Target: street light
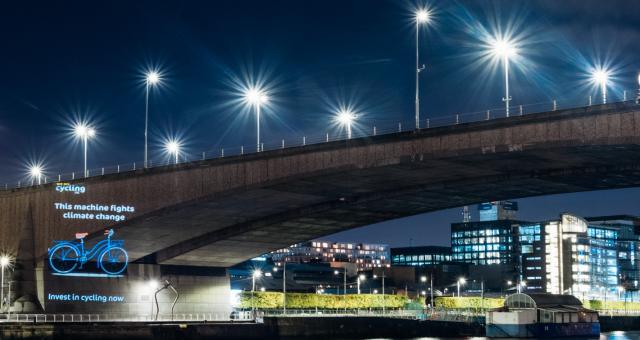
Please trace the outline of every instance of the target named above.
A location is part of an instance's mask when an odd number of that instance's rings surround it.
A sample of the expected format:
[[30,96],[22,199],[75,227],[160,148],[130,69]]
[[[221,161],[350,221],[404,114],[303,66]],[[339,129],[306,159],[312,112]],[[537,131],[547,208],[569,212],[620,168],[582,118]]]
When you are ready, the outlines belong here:
[[255,311],[255,301],[254,296],[256,279],[261,277],[262,276],[262,272],[259,270],[254,270],[252,273],[252,291],[251,289],[252,295],[251,293],[252,301],[252,310]]
[[506,116],[509,117],[509,110],[510,102],[512,99],[509,94],[509,59],[517,55],[517,49],[512,42],[503,38],[498,38],[493,40],[491,44],[491,52],[494,56],[502,59],[504,66],[505,88],[505,96],[502,100],[505,102],[505,106]]
[[416,129],[420,129],[420,116],[419,109],[420,111],[419,88],[419,73],[425,69],[424,65],[420,68],[419,57],[419,29],[421,24],[429,23],[430,18],[430,12],[425,9],[421,9],[415,12],[416,30],[416,47],[415,84],[415,124]]
[[522,282],[518,283],[517,292],[520,293],[522,292],[523,288],[527,287],[526,286],[526,281],[520,281]]
[[336,115],[335,120],[340,124],[344,126],[346,126],[347,132],[347,139],[351,139],[352,135],[352,125],[353,121],[355,121],[357,117],[351,110],[345,109],[341,109]]
[[257,152],[261,152],[260,133],[260,113],[261,105],[268,102],[269,98],[265,91],[260,89],[254,88],[249,88],[244,94],[245,102],[251,105],[255,106],[256,118],[256,140]]
[[623,291],[624,293],[624,289],[625,290],[623,286],[618,286],[617,288],[618,296],[618,300],[621,300],[621,295]]
[[175,158],[175,164],[178,164],[180,150],[181,148],[181,144],[176,140],[170,140],[165,143],[165,149],[168,154],[174,156]]
[[159,72],[154,71],[147,72],[145,81],[146,85],[145,106],[145,121],[144,140],[145,138],[144,147],[144,168],[148,168],[148,127],[149,105],[149,97],[150,87],[160,82],[161,78]]
[[87,159],[88,139],[95,137],[95,129],[91,127],[84,123],[79,123],[74,126],[74,132],[77,138],[79,138],[82,140],[84,148],[84,177],[88,177],[87,163]]
[[7,255],[2,255],[0,258],[1,277],[0,282],[0,312],[4,312],[4,302],[5,298],[4,293],[4,281],[5,269],[9,266],[11,262],[11,258]]
[[466,283],[466,279],[462,277],[458,279],[457,284],[457,296],[460,297],[460,286],[465,284]]
[[639,104],[640,104],[640,72],[638,75],[638,80],[637,78],[638,83],[638,87],[636,103]]
[[32,183],[33,185],[33,181],[36,181],[39,186],[41,183],[41,179],[43,171],[42,167],[39,165],[32,165],[29,169],[29,173],[32,179]]
[[360,285],[361,285],[361,281],[365,281],[366,280],[366,276],[364,274],[360,274],[357,279],[357,294],[359,295],[361,294],[361,290]]
[[598,86],[600,86],[603,104],[607,104],[607,86],[610,75],[610,72],[605,69],[599,68],[592,71],[591,77],[592,81]]

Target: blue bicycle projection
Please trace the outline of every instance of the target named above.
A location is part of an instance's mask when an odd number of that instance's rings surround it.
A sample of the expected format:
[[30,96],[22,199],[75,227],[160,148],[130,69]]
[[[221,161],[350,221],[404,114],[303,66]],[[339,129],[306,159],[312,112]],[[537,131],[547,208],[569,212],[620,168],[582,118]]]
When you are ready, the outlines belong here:
[[88,250],[85,250],[84,239],[89,233],[77,233],[76,238],[80,242],[64,241],[54,241],[54,246],[49,249],[48,253],[50,266],[56,272],[62,274],[67,274],[73,272],[79,265],[79,270],[91,259],[97,258],[97,267],[107,274],[114,275],[121,274],[126,268],[128,264],[128,254],[122,247],[125,241],[119,240],[110,240],[114,233],[113,229],[105,230],[106,239],[99,242],[92,248]]

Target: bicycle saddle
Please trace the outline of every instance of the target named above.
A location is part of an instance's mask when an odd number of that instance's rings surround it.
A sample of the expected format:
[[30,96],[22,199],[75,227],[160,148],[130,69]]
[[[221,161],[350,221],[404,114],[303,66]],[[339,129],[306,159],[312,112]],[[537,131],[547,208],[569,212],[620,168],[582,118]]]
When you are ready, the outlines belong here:
[[75,238],[79,240],[82,239],[83,239],[89,234],[85,232],[83,233],[77,233],[75,234]]

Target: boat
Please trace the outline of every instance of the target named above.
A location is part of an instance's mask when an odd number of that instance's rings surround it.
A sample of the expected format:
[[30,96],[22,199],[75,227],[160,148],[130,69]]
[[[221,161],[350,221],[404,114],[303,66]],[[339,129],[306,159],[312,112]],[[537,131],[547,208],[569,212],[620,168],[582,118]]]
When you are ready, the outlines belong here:
[[584,308],[580,300],[574,296],[542,293],[518,293],[507,296],[503,306],[487,312],[485,327],[487,337],[494,338],[550,338],[577,337],[598,338],[600,334],[600,326],[597,312]]

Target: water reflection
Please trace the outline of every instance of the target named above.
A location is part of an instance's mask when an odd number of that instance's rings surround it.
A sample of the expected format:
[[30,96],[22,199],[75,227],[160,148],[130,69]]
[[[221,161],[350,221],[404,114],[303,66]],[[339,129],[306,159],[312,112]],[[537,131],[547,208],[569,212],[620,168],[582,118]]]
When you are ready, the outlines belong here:
[[[601,333],[599,340],[635,340],[640,339],[640,331],[627,332],[621,331],[617,331],[613,332]],[[491,338],[481,337],[455,338],[447,338],[425,337],[421,337],[419,338],[405,339],[383,338],[372,338],[366,340],[487,340]],[[500,338],[500,340],[508,340],[510,339],[504,338]],[[578,338],[570,338],[573,339],[580,339]]]

